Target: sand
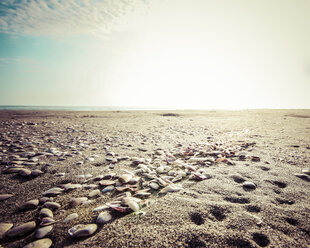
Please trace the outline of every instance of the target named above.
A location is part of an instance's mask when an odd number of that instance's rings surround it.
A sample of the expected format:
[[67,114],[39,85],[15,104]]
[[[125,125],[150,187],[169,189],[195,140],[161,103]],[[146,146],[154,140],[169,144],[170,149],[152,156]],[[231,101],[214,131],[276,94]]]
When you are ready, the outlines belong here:
[[[112,222],[100,226],[94,234],[88,238],[76,239],[68,236],[68,229],[77,224],[95,223],[98,215],[91,210],[112,198],[109,194],[103,194],[89,204],[72,208],[68,205],[70,197],[86,197],[92,189],[78,189],[53,197],[62,207],[53,212],[56,222],[47,237],[53,241],[52,247],[241,247],[310,247],[310,183],[306,174],[301,178],[294,175],[310,167],[310,110],[249,110],[247,111],[116,111],[112,112],[48,111],[0,111],[0,149],[1,167],[0,194],[13,194],[14,196],[0,202],[0,222],[7,222],[16,225],[38,219],[38,213],[41,207],[27,211],[16,211],[26,200],[39,199],[44,191],[68,182],[85,183],[75,176],[90,173],[93,177],[113,172],[120,174],[120,169],[135,170],[130,159],[117,162],[113,169],[106,160],[108,156],[106,150],[116,153],[118,157],[125,156],[141,158],[152,158],[157,148],[162,148],[164,152],[176,148],[212,145],[222,152],[226,149],[245,153],[247,159],[241,160],[234,156],[228,159],[234,164],[218,163],[201,166],[207,171],[209,178],[200,182],[186,178],[180,182],[183,187],[182,191],[160,195],[154,193],[148,198],[150,205],[144,209],[145,215],[125,214],[114,213]],[[44,152],[50,147],[56,147],[61,151],[67,151],[70,155],[59,161],[54,157],[43,157],[26,168],[43,170],[43,174],[36,177],[24,177],[14,174],[4,174],[10,162],[8,156],[26,151]],[[0,243],[5,248],[21,247],[35,240],[34,231],[21,237],[14,238],[4,237]],[[75,212],[80,216],[69,223],[62,223],[66,216]],[[247,190],[241,185],[245,181],[249,181],[257,185],[255,190]],[[83,161],[91,155],[97,155],[93,161],[89,161],[77,166],[76,161]],[[72,154],[74,150],[72,145],[83,154]],[[253,156],[259,157],[259,161],[251,161]],[[56,175],[63,172],[64,176]]]

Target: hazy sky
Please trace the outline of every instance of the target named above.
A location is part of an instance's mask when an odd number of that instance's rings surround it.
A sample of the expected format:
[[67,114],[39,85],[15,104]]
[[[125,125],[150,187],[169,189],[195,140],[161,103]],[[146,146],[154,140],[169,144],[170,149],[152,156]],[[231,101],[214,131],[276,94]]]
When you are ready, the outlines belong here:
[[0,105],[138,106],[143,107],[198,108],[202,109],[217,108],[235,109],[240,108],[310,108],[310,0],[304,0],[56,0],[0,0]]

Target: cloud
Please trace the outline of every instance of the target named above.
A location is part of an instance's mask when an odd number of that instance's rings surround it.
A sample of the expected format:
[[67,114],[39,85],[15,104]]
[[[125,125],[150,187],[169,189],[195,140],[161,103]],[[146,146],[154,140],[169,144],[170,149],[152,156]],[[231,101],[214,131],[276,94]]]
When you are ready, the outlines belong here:
[[36,35],[34,36],[45,35],[49,36],[58,35],[91,34],[99,35],[110,32],[113,28],[117,28],[120,23],[125,23],[132,18],[133,13],[146,10],[147,2],[143,0],[21,0],[2,0],[0,3],[0,32],[9,34]]

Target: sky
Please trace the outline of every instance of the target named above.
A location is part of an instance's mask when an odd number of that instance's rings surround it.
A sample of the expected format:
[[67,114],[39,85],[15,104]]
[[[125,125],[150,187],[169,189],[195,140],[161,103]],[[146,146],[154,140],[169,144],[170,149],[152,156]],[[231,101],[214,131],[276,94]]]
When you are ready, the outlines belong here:
[[240,109],[263,108],[310,108],[310,0],[304,0],[55,0],[0,0],[0,105],[79,106],[113,106],[155,108],[198,109]]

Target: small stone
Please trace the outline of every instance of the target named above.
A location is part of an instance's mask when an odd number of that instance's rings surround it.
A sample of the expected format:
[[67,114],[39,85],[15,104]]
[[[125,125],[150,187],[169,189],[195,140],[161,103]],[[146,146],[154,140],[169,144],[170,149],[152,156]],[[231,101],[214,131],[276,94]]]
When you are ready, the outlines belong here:
[[68,230],[69,235],[73,237],[87,237],[92,235],[97,229],[97,225],[95,224],[88,224],[86,225],[81,224],[77,225]]
[[132,175],[130,174],[123,174],[123,175],[118,178],[120,179],[118,179],[120,183],[125,184],[129,182],[132,178]]
[[43,206],[43,207],[54,210],[55,209],[59,209],[61,206],[59,203],[55,202],[45,202]]
[[103,212],[101,212],[98,216],[96,222],[98,224],[103,224],[107,223],[112,219],[112,215],[109,212],[105,211]]
[[53,226],[49,225],[51,226],[45,226],[40,228],[36,230],[35,237],[38,239],[44,238],[51,230],[52,232]]
[[101,192],[99,191],[101,190],[98,189],[91,191],[88,196],[91,197],[99,196]]
[[105,186],[114,185],[115,183],[115,181],[111,180],[101,180],[99,183],[100,186]]
[[0,239],[1,239],[5,236],[6,232],[12,228],[13,226],[13,224],[11,223],[0,223]]
[[298,173],[293,174],[297,177],[307,181],[310,181],[310,179],[308,175],[306,174]]
[[38,204],[39,206],[39,200],[37,199],[33,199],[35,200],[31,200],[26,202],[21,206],[20,207],[19,209],[22,210],[28,210],[37,208]]
[[0,201],[5,200],[13,196],[13,194],[0,194]]
[[54,218],[53,217],[53,213],[50,209],[46,208],[42,208],[39,214],[39,215],[41,218],[46,217]]
[[65,218],[63,222],[66,223],[67,223],[76,218],[78,218],[78,214],[77,213],[74,213],[70,214]]
[[247,181],[246,181],[242,183],[243,188],[248,189],[252,189],[252,190],[256,189],[256,185],[254,183]]
[[35,229],[36,227],[36,223],[33,221],[25,223],[24,223],[9,230],[9,231],[5,234],[10,237],[21,236]]
[[52,240],[47,238],[43,239],[41,239],[30,243],[23,247],[24,248],[49,248],[52,244]]

